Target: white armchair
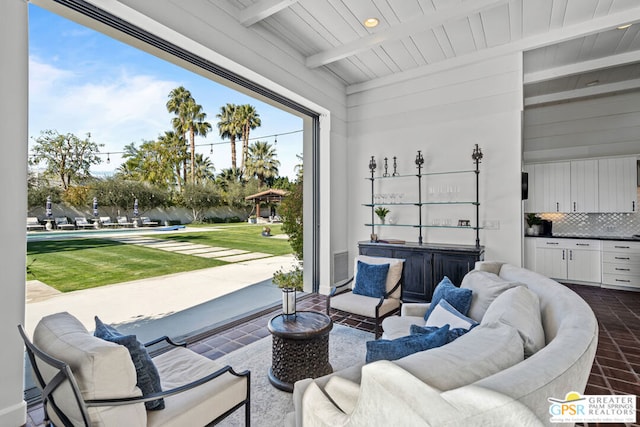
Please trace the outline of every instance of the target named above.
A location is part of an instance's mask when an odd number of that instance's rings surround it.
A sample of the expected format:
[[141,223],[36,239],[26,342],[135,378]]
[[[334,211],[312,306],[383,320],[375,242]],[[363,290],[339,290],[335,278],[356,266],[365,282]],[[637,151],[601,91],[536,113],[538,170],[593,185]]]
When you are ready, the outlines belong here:
[[[400,311],[402,304],[401,298],[402,286],[402,273],[405,259],[377,257],[360,255],[355,258],[354,277],[338,286],[333,287],[327,299],[326,310],[328,316],[332,308],[337,310],[375,319],[375,338],[379,338],[381,334],[380,323],[385,318]],[[358,283],[358,261],[371,265],[389,264],[385,285],[385,293],[379,297],[366,296],[354,293],[353,290]]]
[[[136,368],[126,347],[95,337],[73,316],[65,312],[47,316],[38,322],[32,343],[20,324],[18,328],[25,344],[37,385],[42,389],[46,426],[51,422],[57,426],[87,426],[99,425],[107,427],[183,425],[202,426],[216,423],[244,405],[245,409],[245,425],[250,426],[250,371],[237,373],[229,366],[223,366],[190,350],[166,337],[160,338],[144,345],[153,345],[165,341],[171,345],[172,349],[154,357],[153,362],[159,374],[163,391],[144,396],[137,386]],[[160,399],[164,399],[165,409],[146,411],[144,402]]]

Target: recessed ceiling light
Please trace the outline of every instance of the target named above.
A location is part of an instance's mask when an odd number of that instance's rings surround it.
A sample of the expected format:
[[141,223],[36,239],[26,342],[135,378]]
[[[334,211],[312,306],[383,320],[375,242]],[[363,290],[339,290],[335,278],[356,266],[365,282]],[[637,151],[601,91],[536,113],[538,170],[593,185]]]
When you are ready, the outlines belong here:
[[376,18],[371,17],[364,20],[364,23],[365,27],[369,28],[373,28],[377,26],[379,24],[379,20]]
[[586,84],[587,87],[589,87],[597,85],[600,83],[599,80],[594,80],[592,81],[591,81],[587,83]]
[[626,24],[624,25],[618,26],[617,28],[618,30],[622,30],[630,27],[633,24]]

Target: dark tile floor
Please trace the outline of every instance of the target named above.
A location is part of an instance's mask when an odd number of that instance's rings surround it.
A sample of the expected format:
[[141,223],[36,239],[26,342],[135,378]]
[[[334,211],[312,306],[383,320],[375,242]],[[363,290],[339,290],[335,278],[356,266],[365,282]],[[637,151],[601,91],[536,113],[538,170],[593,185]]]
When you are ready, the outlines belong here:
[[[591,307],[597,316],[600,328],[599,342],[595,360],[585,394],[631,394],[640,395],[640,293],[605,289],[595,287],[575,285],[566,285],[583,297]],[[189,340],[189,348],[212,359],[215,359],[269,335],[267,324],[270,318],[279,313],[279,306],[248,318],[240,320]],[[355,315],[333,311],[331,316],[334,322],[373,332],[374,324],[371,320]],[[325,311],[325,296],[310,294],[298,300],[298,310]],[[38,427],[43,425],[43,414],[42,405],[37,404],[29,407],[27,423],[27,427]],[[601,426],[614,427],[617,425],[609,423]],[[599,424],[589,424],[584,427],[593,427]],[[627,425],[640,427],[639,423]],[[636,420],[640,423],[640,412]]]

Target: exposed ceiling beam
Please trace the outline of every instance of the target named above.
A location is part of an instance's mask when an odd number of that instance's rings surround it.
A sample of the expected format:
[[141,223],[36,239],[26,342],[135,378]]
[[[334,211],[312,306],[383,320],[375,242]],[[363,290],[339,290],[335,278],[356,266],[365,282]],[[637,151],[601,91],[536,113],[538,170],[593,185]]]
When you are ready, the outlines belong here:
[[523,83],[526,84],[536,83],[583,73],[596,70],[619,66],[633,63],[640,62],[640,51],[634,51],[610,56],[581,62],[558,67],[551,68],[535,72],[525,73]]
[[591,20],[591,21],[560,28],[537,36],[531,36],[515,42],[481,50],[392,75],[354,84],[347,87],[347,95],[384,86],[430,74],[443,71],[460,66],[509,54],[530,50],[597,33],[605,30],[609,30],[623,23],[640,21],[640,6],[635,8]]
[[636,90],[640,88],[640,79],[634,79],[620,82],[595,86],[543,95],[525,98],[524,103],[525,107],[528,107],[541,104],[545,104],[592,96],[632,90]]
[[466,17],[508,2],[510,0],[474,0],[451,6],[405,23],[396,25],[384,30],[366,36],[349,43],[329,49],[307,57],[306,66],[310,68],[316,68],[334,62],[370,49],[386,41],[395,40],[425,32],[454,20],[462,19]]
[[248,27],[298,2],[300,0],[262,0],[256,3],[255,3],[240,11],[238,18],[239,22],[246,27]]

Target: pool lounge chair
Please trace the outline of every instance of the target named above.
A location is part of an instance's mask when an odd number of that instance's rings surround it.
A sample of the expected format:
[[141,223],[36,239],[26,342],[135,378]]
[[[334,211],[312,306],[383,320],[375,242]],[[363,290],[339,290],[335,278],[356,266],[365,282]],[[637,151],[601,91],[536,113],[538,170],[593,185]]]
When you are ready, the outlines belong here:
[[157,226],[160,224],[156,221],[151,221],[149,217],[140,217],[141,225],[143,226],[147,226],[151,227],[153,226]]
[[127,217],[125,216],[121,216],[117,217],[117,224],[118,226],[127,227],[133,227],[134,225],[134,223],[133,222],[129,222]]
[[26,223],[27,231],[40,230],[44,230],[45,228],[46,227],[39,222],[37,217],[28,217]]
[[99,217],[99,221],[102,226],[105,227],[116,227],[119,225],[116,223],[112,222],[111,218],[108,216],[101,216],[103,217]]
[[79,229],[93,228],[95,227],[93,223],[89,222],[86,217],[76,217],[75,220],[76,227]]
[[66,230],[71,230],[75,229],[75,225],[74,224],[69,222],[67,217],[56,217],[55,220],[55,225],[57,229]]

